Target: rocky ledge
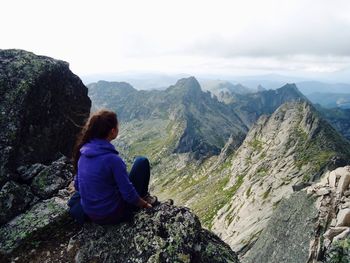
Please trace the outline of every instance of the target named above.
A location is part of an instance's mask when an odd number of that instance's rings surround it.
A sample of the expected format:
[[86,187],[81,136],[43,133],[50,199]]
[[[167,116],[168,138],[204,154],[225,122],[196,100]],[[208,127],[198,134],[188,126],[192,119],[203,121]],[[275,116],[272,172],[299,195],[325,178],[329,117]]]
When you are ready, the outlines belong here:
[[234,263],[239,262],[237,257],[230,247],[212,233],[202,228],[198,218],[186,208],[178,207],[165,203],[151,209],[141,211],[136,214],[131,222],[123,223],[112,226],[99,226],[90,222],[82,227],[77,226],[69,217],[65,203],[67,197],[55,197],[34,207],[30,210],[14,219],[0,229],[0,262],[7,262],[147,262],[230,262]]

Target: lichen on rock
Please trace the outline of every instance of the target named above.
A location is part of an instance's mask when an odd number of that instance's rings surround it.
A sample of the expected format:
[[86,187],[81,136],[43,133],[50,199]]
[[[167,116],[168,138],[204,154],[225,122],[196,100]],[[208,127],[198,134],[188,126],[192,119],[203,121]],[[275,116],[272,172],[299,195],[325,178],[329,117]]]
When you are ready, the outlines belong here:
[[73,178],[72,172],[73,168],[69,161],[66,157],[63,157],[58,160],[54,162],[50,165],[41,170],[41,171],[33,180],[31,186],[35,194],[44,199],[50,198],[56,193],[57,193],[59,189],[66,187]]
[[183,262],[238,262],[237,256],[227,245],[211,232],[202,229],[198,218],[186,208],[173,206],[166,204],[161,205],[151,209],[142,211],[136,214],[134,220],[129,223],[123,223],[119,225],[102,227],[91,224],[86,226],[81,234],[76,237],[76,262]]
[[0,190],[0,226],[19,213],[23,211],[28,207],[32,200],[33,200],[34,196],[30,189],[27,185],[20,185],[12,181],[8,181]]
[[[71,220],[68,216],[65,199],[55,197],[37,204],[29,211],[17,217],[0,229],[0,256],[9,261],[17,257],[17,262],[26,262],[27,257],[17,256],[27,254],[31,262],[42,262],[43,256],[46,262],[135,262],[205,262],[209,263],[222,262],[238,263],[238,257],[232,249],[214,234],[202,228],[198,218],[188,208],[178,207],[165,203],[150,209],[138,211],[132,221],[114,225],[104,226],[88,223],[71,231],[70,224]],[[62,234],[57,237],[57,233],[70,232],[71,239],[62,239]],[[33,244],[40,242],[40,246],[33,250]]]

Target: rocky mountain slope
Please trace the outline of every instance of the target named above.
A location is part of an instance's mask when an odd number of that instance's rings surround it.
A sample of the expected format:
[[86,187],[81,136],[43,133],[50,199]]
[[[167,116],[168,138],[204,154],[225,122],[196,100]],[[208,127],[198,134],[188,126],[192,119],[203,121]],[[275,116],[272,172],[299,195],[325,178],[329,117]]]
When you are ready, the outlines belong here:
[[89,114],[90,104],[86,88],[77,77],[70,71],[67,63],[19,50],[1,50],[0,55],[0,87],[1,95],[0,108],[4,113],[1,119],[1,151],[0,218],[0,262],[218,262],[238,262],[236,254],[214,234],[202,228],[199,219],[186,208],[174,206],[164,203],[157,207],[137,213],[133,222],[109,227],[101,227],[90,223],[81,228],[69,217],[66,203],[72,192],[73,170],[69,158],[75,139],[75,135]]
[[302,95],[297,88],[295,84],[287,84],[282,87],[278,89],[274,90],[263,90],[255,93],[243,94],[245,95],[239,94],[233,95],[232,101],[229,104],[240,117],[246,125],[250,128],[257,120],[261,115],[266,114],[272,114],[279,106],[288,101],[307,101],[306,97]]
[[345,94],[335,93],[313,93],[308,95],[308,97],[312,103],[316,104],[320,104],[322,107],[327,108],[338,108],[349,109],[350,107],[350,95],[349,93]]
[[333,165],[333,161],[338,163],[338,165],[346,163],[349,159],[350,153],[350,146],[328,123],[323,120],[311,105],[306,102],[291,102],[281,106],[269,117],[262,116],[250,131],[241,147],[237,150],[231,160],[230,180],[224,189],[235,188],[239,187],[231,201],[226,204],[217,214],[212,229],[236,249],[243,249],[251,244],[265,227],[268,220],[282,198],[288,197],[293,191],[292,186],[317,180],[324,171]]
[[205,225],[210,228],[234,248],[243,254],[252,245],[266,225],[270,217],[282,198],[290,195],[293,191],[292,186],[304,184],[318,179],[325,170],[346,163],[350,156],[349,145],[331,126],[322,119],[312,106],[305,102],[293,102],[282,105],[270,117],[262,116],[249,132],[241,146],[237,147],[234,139],[227,144],[219,156],[208,159],[202,163],[197,165],[190,162],[186,156],[172,156],[166,159],[164,166],[154,168],[154,173],[159,174],[158,169],[166,172],[167,176],[159,176],[154,181],[154,187],[160,196],[173,196],[178,203],[184,203],[193,209],[198,214]]

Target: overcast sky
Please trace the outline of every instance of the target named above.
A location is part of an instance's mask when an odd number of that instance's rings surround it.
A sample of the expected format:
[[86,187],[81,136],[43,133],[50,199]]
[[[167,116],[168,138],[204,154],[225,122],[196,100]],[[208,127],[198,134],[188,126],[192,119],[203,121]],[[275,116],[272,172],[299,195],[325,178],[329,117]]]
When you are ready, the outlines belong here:
[[68,61],[72,70],[79,75],[95,73],[132,71],[159,71],[168,73],[250,74],[281,73],[299,75],[325,74],[350,69],[350,0],[215,0],[211,1],[181,0],[134,0],[112,1],[64,0],[54,1],[50,0],[36,1],[0,0],[1,5],[0,26],[0,48],[18,48]]

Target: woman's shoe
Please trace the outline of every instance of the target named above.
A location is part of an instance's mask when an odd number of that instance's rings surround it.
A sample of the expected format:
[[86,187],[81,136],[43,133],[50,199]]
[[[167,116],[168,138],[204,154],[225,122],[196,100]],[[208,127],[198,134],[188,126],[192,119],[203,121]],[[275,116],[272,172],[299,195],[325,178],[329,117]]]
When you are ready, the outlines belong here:
[[164,201],[161,203],[169,205],[173,205],[174,203],[173,199],[168,199]]
[[145,201],[153,206],[157,205],[159,204],[158,199],[156,196],[151,196],[148,192],[147,195],[144,197],[143,198]]

